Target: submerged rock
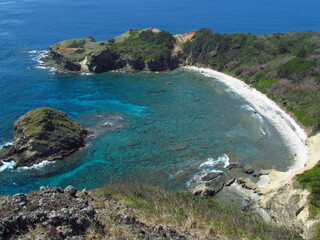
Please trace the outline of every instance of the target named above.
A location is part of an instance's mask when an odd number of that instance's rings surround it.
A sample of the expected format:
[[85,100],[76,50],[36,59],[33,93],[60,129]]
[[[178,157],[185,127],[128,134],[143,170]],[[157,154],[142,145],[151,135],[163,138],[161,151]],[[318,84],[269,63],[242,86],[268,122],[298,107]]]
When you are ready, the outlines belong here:
[[184,143],[177,145],[168,147],[166,150],[167,151],[175,151],[184,150],[190,147],[190,144],[186,143]]
[[78,124],[74,122],[62,112],[48,107],[42,107],[30,111],[17,120],[14,125],[14,140],[13,145],[7,146],[0,150],[0,159],[7,161],[16,161],[15,167],[26,166],[37,164],[45,160],[49,161],[53,160],[60,159],[72,153],[85,145],[87,137],[89,132]]

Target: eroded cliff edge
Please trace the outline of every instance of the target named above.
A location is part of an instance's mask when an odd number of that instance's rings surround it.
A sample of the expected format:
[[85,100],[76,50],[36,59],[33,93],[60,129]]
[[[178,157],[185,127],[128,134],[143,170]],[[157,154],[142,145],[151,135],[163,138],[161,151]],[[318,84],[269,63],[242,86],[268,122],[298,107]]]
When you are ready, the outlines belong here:
[[132,29],[125,33],[115,38],[104,41],[96,42],[93,37],[88,37],[84,39],[76,39],[66,40],[55,44],[49,47],[51,54],[47,57],[46,61],[61,70],[73,72],[80,72],[99,73],[112,70],[133,71],[161,71],[172,70],[180,66],[181,62],[181,44],[178,38],[169,33],[152,28],[147,29]]

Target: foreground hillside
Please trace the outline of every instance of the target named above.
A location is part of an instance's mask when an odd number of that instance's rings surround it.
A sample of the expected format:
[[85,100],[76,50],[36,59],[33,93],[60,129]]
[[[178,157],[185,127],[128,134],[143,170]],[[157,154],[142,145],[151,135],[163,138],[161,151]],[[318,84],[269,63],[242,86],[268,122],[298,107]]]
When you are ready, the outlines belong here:
[[222,206],[212,199],[205,199],[186,194],[168,192],[156,187],[136,184],[117,184],[87,192],[87,191],[78,192],[70,186],[65,189],[57,188],[42,187],[39,191],[26,194],[18,194],[11,197],[2,197],[0,203],[0,239],[120,239],[173,239],[177,240],[190,239],[272,239],[302,239],[293,231],[268,225],[261,220],[241,213],[229,207]]
[[247,34],[243,33],[229,34],[212,33],[209,29],[203,29],[186,34],[175,35],[152,28],[148,29],[133,29],[115,38],[105,41],[97,42],[91,37],[83,39],[72,39],[63,41],[50,46],[51,53],[46,60],[48,64],[53,65],[59,69],[71,72],[88,72],[99,73],[112,70],[133,71],[161,71],[172,70],[181,66],[189,65],[204,66],[233,75],[267,95],[294,115],[299,122],[311,133],[315,133],[320,130],[320,33],[307,32],[303,33],[281,33],[262,35]]

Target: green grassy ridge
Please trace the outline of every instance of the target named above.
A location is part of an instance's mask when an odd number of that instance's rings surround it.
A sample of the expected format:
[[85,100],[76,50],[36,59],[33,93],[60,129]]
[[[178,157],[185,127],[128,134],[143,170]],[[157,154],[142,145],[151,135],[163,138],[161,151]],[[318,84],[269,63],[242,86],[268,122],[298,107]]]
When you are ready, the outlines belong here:
[[[305,171],[301,174],[296,175],[296,180],[298,184],[299,187],[302,187],[309,190],[310,191],[309,202],[310,200],[309,210],[310,218],[316,219],[320,219],[320,162],[318,162],[318,164],[313,168],[309,170]],[[314,239],[319,240],[320,240],[320,226],[318,226],[318,233],[316,238]]]
[[82,61],[84,58],[92,53],[99,52],[107,50],[116,51],[129,58],[130,59],[136,59],[140,58],[144,60],[150,60],[155,59],[166,58],[170,57],[172,46],[173,48],[174,38],[172,34],[163,31],[157,32],[153,32],[152,29],[142,30],[144,29],[130,29],[124,36],[122,40],[118,41],[115,39],[110,39],[107,41],[103,41],[97,42],[91,37],[83,39],[73,39],[62,41],[50,47],[56,50],[59,48],[79,48],[75,51],[67,54],[66,55],[69,59],[75,61]]
[[296,178],[299,184],[303,187],[310,190],[311,194],[310,199],[310,203],[315,206],[315,207],[320,208],[320,161],[315,167],[302,173],[302,174],[297,175]]
[[271,98],[289,111],[292,112],[299,122],[306,127],[311,128],[313,134],[320,130],[320,54],[320,33],[307,32],[305,33],[278,33],[257,36],[259,35],[241,33],[227,34],[212,33],[210,29],[202,29],[197,31],[195,36],[189,41],[184,44],[184,53],[193,60],[193,64],[204,64],[217,70],[230,73],[240,78],[260,91],[267,94]]
[[120,200],[129,208],[134,210],[139,218],[152,224],[166,224],[177,229],[179,231],[187,230],[189,228],[196,229],[203,236],[207,238],[212,238],[216,236],[223,236],[224,239],[301,239],[298,234],[291,230],[267,224],[261,219],[251,216],[247,216],[233,208],[224,206],[213,198],[206,199],[187,193],[170,192],[158,187],[151,186],[143,184],[114,184],[94,190],[101,195],[108,195]]

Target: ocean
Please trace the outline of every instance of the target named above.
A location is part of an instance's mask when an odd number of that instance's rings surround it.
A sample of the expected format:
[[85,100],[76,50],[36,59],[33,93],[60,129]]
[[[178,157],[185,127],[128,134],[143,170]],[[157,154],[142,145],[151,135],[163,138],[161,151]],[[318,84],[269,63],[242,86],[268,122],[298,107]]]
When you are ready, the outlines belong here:
[[257,169],[264,168],[287,169],[292,162],[292,156],[277,130],[264,118],[255,112],[249,104],[231,89],[215,80],[198,74],[179,70],[168,73],[121,73],[113,72],[96,75],[86,75],[59,73],[37,68],[37,50],[47,50],[49,45],[65,39],[93,36],[98,41],[105,40],[121,34],[131,28],[144,28],[153,27],[168,31],[174,34],[188,32],[204,27],[210,28],[215,32],[243,32],[259,34],[277,32],[319,31],[320,1],[279,1],[269,0],[261,2],[249,0],[160,1],[99,0],[93,1],[75,0],[33,0],[5,1],[1,0],[0,5],[0,111],[0,146],[13,141],[12,129],[14,121],[31,109],[44,106],[49,106],[64,112],[75,121],[94,132],[87,146],[64,160],[33,167],[14,170],[8,165],[0,167],[0,194],[12,194],[36,190],[43,185],[64,187],[70,185],[83,189],[95,188],[111,182],[120,181],[141,181],[163,185],[175,190],[185,190],[199,183],[199,176],[209,171],[224,171],[227,162],[242,162],[251,165]]

